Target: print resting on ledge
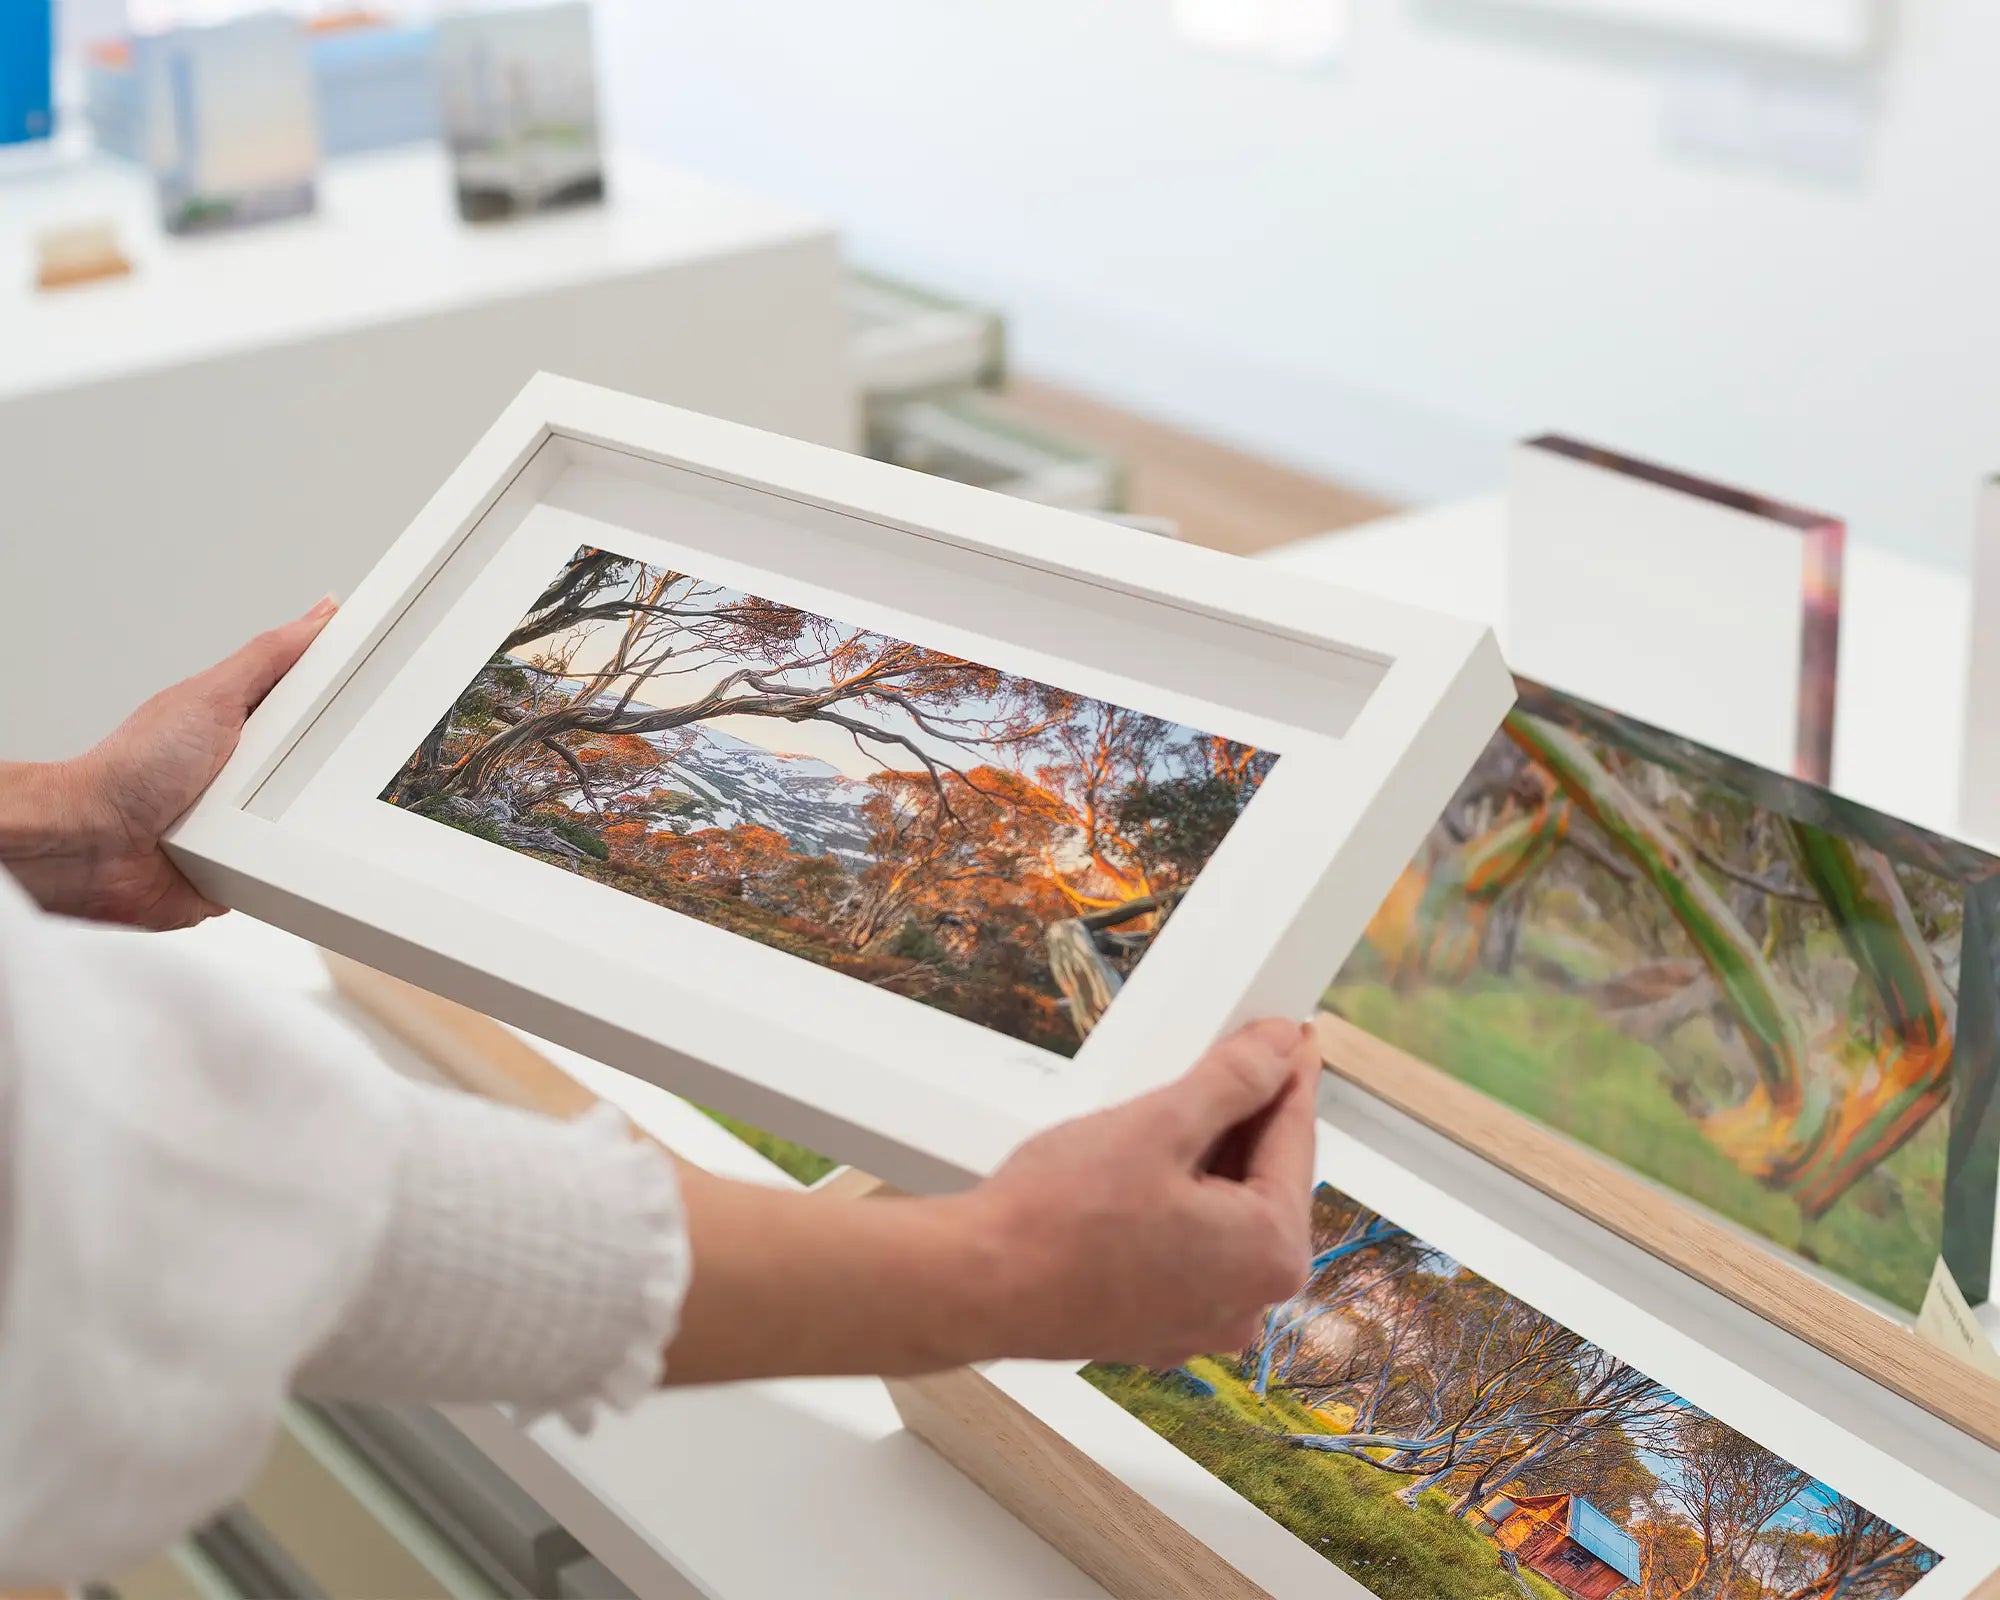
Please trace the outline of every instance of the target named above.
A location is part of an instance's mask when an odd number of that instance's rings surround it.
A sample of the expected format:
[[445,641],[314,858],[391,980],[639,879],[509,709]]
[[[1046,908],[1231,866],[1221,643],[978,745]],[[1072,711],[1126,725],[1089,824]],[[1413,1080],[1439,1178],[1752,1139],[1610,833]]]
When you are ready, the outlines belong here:
[[2000,864],[1978,851],[1522,679],[1519,701],[1328,992],[1325,1004],[1362,1028],[1911,1311],[1918,1309],[1941,1250],[1975,1302],[1988,1294],[2000,1147],[1994,931]]
[[1065,1056],[1074,1054],[1276,762],[1272,753],[588,546],[565,563],[383,792],[383,799],[476,836]]
[[1083,1378],[1384,1600],[1894,1600],[1938,1563],[1929,1548],[1375,1212],[1324,1184],[1314,1198],[1314,1274],[1299,1297],[1270,1311],[1252,1348],[1161,1373],[1114,1365],[1085,1367]]

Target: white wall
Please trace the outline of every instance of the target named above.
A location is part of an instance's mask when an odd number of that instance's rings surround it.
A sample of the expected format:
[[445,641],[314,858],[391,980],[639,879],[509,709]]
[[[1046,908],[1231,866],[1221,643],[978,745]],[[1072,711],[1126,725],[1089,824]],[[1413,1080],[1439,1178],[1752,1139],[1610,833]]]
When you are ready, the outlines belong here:
[[1180,44],[1162,0],[600,0],[612,118],[621,135],[686,164],[808,201],[841,219],[857,258],[994,298],[1013,314],[1019,364],[1367,486],[1419,500],[1494,484],[1507,439],[1561,429],[1847,516],[1856,534],[1949,564],[1965,559],[1977,479],[2000,466],[2000,7],[1991,0],[1905,0],[1884,68],[1853,86],[1878,108],[1865,167],[1845,182],[1694,162],[1662,149],[1661,105],[1669,72],[1712,59],[1675,41],[1626,39],[1500,12],[1485,0],[1359,0],[1349,60],[1316,77],[1200,55]]

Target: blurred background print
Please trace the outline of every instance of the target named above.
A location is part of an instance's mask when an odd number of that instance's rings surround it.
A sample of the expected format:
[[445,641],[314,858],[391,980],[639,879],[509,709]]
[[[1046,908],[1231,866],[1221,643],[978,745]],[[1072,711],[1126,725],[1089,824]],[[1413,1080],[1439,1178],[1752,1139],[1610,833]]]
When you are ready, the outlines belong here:
[[477,221],[589,202],[603,198],[590,7],[585,0],[557,4],[457,13],[444,17],[437,30],[437,65],[446,140],[452,156],[458,209],[467,220]]
[[273,12],[142,36],[135,51],[133,75],[144,106],[145,155],[158,187],[162,224],[169,233],[188,233],[296,216],[313,209],[320,149],[312,86],[303,32],[296,17]]

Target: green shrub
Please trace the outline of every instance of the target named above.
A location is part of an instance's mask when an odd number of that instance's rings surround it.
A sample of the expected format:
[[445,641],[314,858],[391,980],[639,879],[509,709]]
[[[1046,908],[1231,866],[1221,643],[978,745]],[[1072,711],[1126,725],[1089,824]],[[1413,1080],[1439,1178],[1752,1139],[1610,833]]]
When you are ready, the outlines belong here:
[[610,850],[600,837],[586,826],[572,817],[560,816],[537,820],[545,820],[551,831],[593,859],[603,861],[609,858]]

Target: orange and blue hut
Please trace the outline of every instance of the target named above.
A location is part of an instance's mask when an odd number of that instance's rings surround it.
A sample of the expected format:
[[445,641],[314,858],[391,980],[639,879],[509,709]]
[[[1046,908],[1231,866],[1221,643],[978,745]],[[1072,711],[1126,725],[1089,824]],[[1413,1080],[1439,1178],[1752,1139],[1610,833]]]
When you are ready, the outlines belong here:
[[1540,1575],[1574,1600],[1609,1600],[1623,1588],[1640,1583],[1638,1541],[1589,1502],[1573,1494],[1518,1496],[1501,1494],[1484,1503],[1471,1521],[1520,1565]]

